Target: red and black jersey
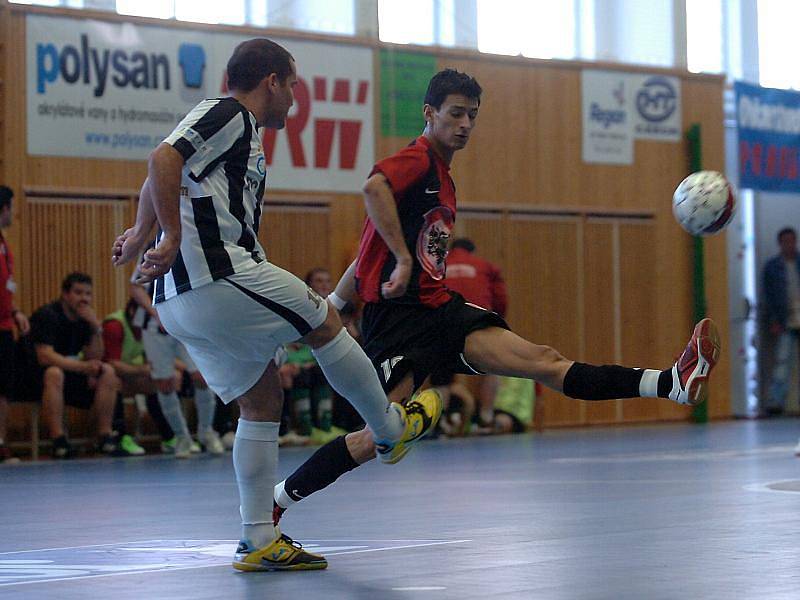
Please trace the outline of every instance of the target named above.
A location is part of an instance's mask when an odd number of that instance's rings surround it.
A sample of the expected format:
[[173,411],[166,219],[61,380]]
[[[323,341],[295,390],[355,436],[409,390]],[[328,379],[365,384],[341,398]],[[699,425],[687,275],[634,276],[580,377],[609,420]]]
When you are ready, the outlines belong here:
[[14,321],[12,312],[13,308],[13,292],[14,288],[13,277],[13,256],[10,249],[0,231],[0,331],[9,331],[14,329]]
[[440,306],[452,298],[452,294],[444,284],[447,247],[456,214],[455,186],[449,174],[449,166],[438,156],[425,136],[420,136],[408,146],[395,154],[377,163],[370,174],[380,173],[385,176],[394,194],[399,218],[406,244],[413,258],[412,274],[406,293],[400,298],[385,300],[381,294],[381,285],[388,280],[396,264],[395,258],[369,218],[366,219],[360,242],[356,274],[358,293],[366,303],[389,302],[404,304],[419,304],[433,308]]

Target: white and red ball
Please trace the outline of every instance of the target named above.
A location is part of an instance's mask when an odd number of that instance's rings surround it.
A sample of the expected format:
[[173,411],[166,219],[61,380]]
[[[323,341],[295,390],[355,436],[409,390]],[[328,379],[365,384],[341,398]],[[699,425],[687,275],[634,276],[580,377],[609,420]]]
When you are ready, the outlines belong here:
[[676,189],[673,196],[673,214],[682,228],[692,235],[710,235],[718,232],[725,228],[734,215],[736,203],[731,185],[721,173],[714,171],[698,171],[685,178]]

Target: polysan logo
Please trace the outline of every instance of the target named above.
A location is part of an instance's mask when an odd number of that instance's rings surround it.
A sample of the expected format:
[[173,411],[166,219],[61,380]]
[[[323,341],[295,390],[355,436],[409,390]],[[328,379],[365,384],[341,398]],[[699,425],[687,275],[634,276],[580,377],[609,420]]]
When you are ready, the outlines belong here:
[[[78,43],[58,46],[54,43],[42,42],[36,44],[35,58],[36,64],[36,94],[45,94],[49,86],[54,85],[60,80],[69,85],[83,85],[91,88],[94,97],[103,97],[109,87],[158,90],[170,91],[174,82],[173,73],[173,62],[167,54],[137,50],[130,51],[118,48],[101,48],[94,45],[88,34],[81,34]],[[185,43],[179,46],[177,62],[182,70],[179,77],[181,90],[202,91],[203,87],[206,58],[203,46]]]

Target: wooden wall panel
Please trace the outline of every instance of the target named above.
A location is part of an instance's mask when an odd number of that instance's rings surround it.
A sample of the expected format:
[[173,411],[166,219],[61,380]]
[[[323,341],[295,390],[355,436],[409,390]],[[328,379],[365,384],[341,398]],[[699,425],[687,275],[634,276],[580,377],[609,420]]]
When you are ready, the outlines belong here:
[[133,201],[115,200],[71,200],[42,198],[27,202],[23,223],[24,236],[31,251],[25,254],[24,268],[20,270],[21,287],[26,290],[30,311],[60,296],[60,283],[66,274],[75,271],[85,272],[93,278],[94,305],[99,318],[125,305],[128,297],[127,286],[131,268],[115,269],[110,262],[110,250],[114,239],[133,216]]
[[[655,274],[652,268],[654,257],[652,241],[654,228],[652,223],[622,223],[618,225],[619,237],[620,277],[621,363],[633,367],[664,369],[673,360],[659,361],[654,350],[657,346],[655,328],[643,321],[642,316],[649,315],[651,324],[660,317],[653,312],[654,300],[654,288],[652,284]],[[687,410],[667,400],[643,399],[632,399],[622,402],[622,418],[626,421],[646,421],[662,419],[687,418]]]
[[454,238],[466,237],[475,243],[477,254],[499,266],[504,277],[506,277],[505,271],[507,238],[506,231],[506,217],[499,212],[463,211],[458,214],[454,231]]
[[328,238],[329,226],[329,209],[322,207],[292,207],[267,205],[264,210],[262,224],[258,235],[270,262],[295,274],[302,279],[309,270],[316,267],[331,269],[330,255],[324,241]]
[[[579,269],[577,219],[515,216],[508,221],[506,255],[508,260],[505,265],[510,299],[509,320],[520,335],[535,343],[552,346],[566,356],[578,356],[581,333],[581,320],[579,316],[578,275]],[[547,426],[580,423],[580,404],[549,391],[545,393]]]
[[[616,272],[614,262],[617,256],[615,226],[613,222],[607,221],[589,220],[583,225],[584,279],[582,300],[584,304],[584,312],[585,352],[572,358],[595,364],[614,364],[619,362],[618,351],[616,342],[615,305],[616,298],[615,283]],[[618,400],[582,402],[585,415],[584,421],[590,423],[610,423],[618,420],[619,406]]]

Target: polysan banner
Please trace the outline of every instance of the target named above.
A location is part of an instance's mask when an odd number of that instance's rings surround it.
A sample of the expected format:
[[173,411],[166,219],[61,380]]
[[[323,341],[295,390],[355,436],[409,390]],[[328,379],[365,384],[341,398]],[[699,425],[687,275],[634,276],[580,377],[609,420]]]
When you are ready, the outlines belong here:
[[[27,135],[29,155],[142,160],[202,98],[223,96],[225,66],[236,45],[253,36],[46,16],[27,15],[26,61],[27,83]],[[374,161],[373,60],[371,48],[320,42],[274,39],[294,55],[300,82],[295,88],[295,102],[283,131],[262,130],[268,168],[268,186],[274,189],[359,191]]]
[[798,159],[800,155],[800,93],[788,90],[766,88],[735,81],[736,112],[737,118],[739,165],[739,187],[743,189],[795,193],[800,192],[800,177]]

